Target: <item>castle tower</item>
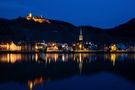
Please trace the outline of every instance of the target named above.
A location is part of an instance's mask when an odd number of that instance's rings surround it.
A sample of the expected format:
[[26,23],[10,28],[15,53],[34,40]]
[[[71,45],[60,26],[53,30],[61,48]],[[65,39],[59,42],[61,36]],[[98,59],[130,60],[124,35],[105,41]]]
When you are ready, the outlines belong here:
[[80,29],[79,41],[82,42],[83,40],[82,29]]

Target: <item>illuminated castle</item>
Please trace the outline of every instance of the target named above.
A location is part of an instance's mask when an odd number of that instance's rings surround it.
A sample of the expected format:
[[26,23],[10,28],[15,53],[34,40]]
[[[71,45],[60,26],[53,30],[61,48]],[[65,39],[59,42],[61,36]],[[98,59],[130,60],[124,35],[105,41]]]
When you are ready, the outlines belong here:
[[38,17],[33,17],[31,11],[26,17],[27,20],[32,20],[36,22],[42,23],[46,23],[45,22],[50,24],[51,22],[50,21],[43,18],[42,16]]

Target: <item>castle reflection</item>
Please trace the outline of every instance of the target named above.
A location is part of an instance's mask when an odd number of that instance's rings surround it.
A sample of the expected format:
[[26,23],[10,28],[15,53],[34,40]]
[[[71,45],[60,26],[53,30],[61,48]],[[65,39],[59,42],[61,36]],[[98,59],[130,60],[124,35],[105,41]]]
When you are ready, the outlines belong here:
[[33,80],[28,80],[28,86],[29,90],[32,90],[34,86],[38,85],[42,85],[45,81],[46,80],[41,77],[40,77],[38,78],[37,78]]

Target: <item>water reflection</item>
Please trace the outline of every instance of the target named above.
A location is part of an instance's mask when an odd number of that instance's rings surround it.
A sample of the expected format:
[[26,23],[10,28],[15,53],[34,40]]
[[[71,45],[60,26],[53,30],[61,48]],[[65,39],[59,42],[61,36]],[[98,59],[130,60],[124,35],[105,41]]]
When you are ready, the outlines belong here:
[[[60,54],[56,53],[52,54],[52,53],[45,54],[41,53],[42,54],[0,54],[0,68],[2,68],[5,70],[1,70],[2,74],[0,76],[0,83],[2,77],[2,81],[4,77],[4,81],[18,81],[18,79],[21,81],[27,82],[28,88],[31,90],[37,85],[41,85],[51,78],[53,80],[61,78],[63,78],[71,76],[75,74],[80,75],[89,73],[87,74],[89,74],[101,71],[109,71],[114,72],[127,78],[135,81],[135,79],[131,76],[135,75],[134,73],[133,75],[132,69],[135,63],[131,64],[133,63],[128,64],[128,67],[125,67],[123,61],[129,62],[131,61],[135,61],[135,54],[120,54],[116,53],[106,54],[94,54],[84,53],[64,54]],[[21,65],[22,62],[27,62],[22,64]],[[27,64],[28,60],[30,63]],[[7,70],[8,70],[8,72],[4,72]],[[9,78],[7,80],[7,77],[11,77]],[[122,63],[118,63],[121,62],[122,60]],[[11,74],[10,75],[10,76],[7,75]],[[25,74],[24,75],[24,76],[21,75]],[[129,73],[128,75],[126,74]]]
[[0,54],[0,62],[8,63],[12,63],[13,64],[17,62],[20,62],[24,60],[33,60],[37,61],[38,59],[38,54]]
[[38,85],[42,85],[44,82],[46,80],[41,77],[40,77],[38,78],[37,78],[33,80],[28,80],[28,86],[29,90],[32,90],[34,86]]
[[[26,60],[30,60],[38,62],[39,60],[43,60],[47,63],[54,62],[68,62],[68,60],[72,60],[80,64],[84,63],[83,62],[83,61],[91,63],[89,62],[94,61],[101,59],[104,60],[108,60],[115,66],[116,61],[119,60],[131,59],[135,59],[135,54],[114,54],[116,53],[108,54],[93,54],[83,53],[67,54],[56,54],[58,53],[52,54],[45,54],[41,53],[43,54],[0,54],[0,62],[6,63],[10,63],[15,64],[13,63],[20,62]],[[78,65],[81,66],[83,65]]]
[[40,59],[47,60],[45,61],[50,63],[51,62],[56,62],[60,61],[67,62],[68,60],[72,60],[80,64],[79,66],[81,67],[84,61],[88,63],[89,61],[89,63],[93,61],[99,60],[100,59],[105,60],[109,60],[112,64],[114,67],[117,60],[134,59],[135,59],[135,54],[114,54],[116,53],[108,54],[93,54],[83,53],[85,54],[79,53],[75,53],[77,54],[45,54],[42,56],[38,58]]

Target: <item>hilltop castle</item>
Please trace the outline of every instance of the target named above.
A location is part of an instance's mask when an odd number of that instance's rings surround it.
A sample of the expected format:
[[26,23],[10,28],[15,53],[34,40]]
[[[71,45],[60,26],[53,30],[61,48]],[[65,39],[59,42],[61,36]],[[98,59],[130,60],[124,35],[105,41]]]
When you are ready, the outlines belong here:
[[48,24],[52,23],[50,21],[43,18],[42,16],[38,17],[33,17],[31,12],[26,16],[26,20],[32,20],[36,22],[43,23],[50,23]]

